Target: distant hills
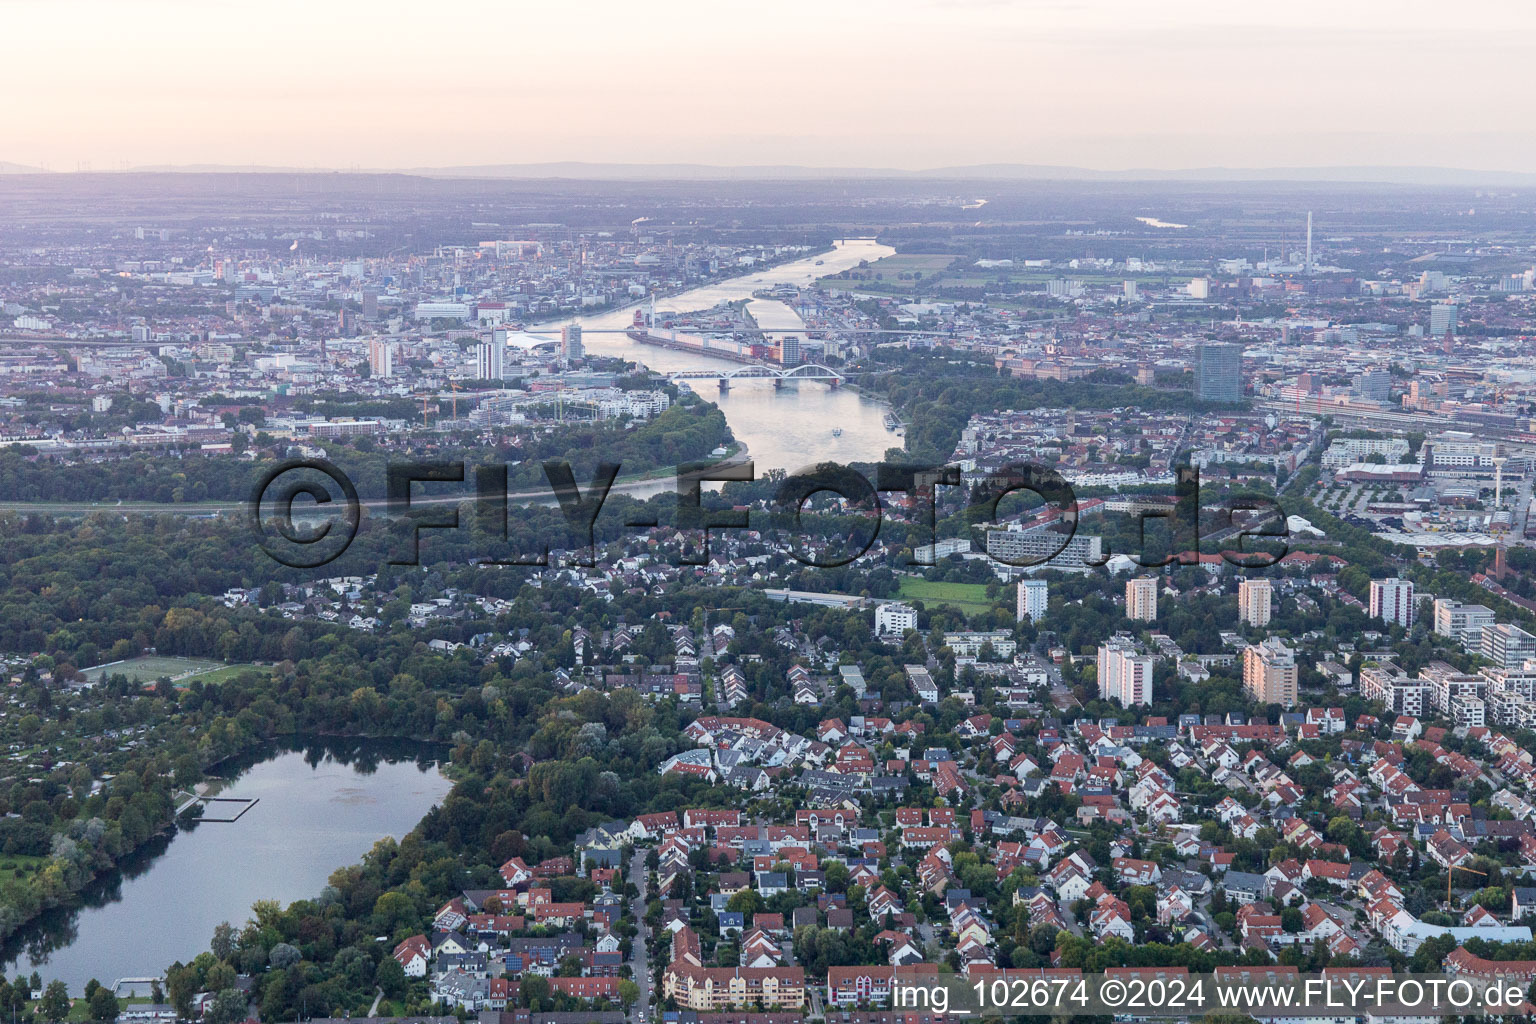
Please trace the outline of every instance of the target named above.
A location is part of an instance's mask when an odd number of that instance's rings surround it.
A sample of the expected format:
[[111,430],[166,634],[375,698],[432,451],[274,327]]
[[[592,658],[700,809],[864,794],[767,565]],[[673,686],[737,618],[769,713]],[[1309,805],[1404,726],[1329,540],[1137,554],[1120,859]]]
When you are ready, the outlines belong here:
[[[567,161],[557,162],[373,169],[201,164],[130,167],[129,173],[191,173],[292,174],[387,173],[440,178],[547,179],[602,181],[801,181],[838,179],[931,180],[994,182],[1021,180],[1107,182],[1167,181],[1335,183],[1369,183],[1430,186],[1536,187],[1536,173],[1425,166],[1340,166],[1248,168],[1217,167],[1105,170],[1071,166],[1004,163],[961,165],[914,170],[873,167],[814,167],[799,165],[754,165],[734,166],[687,163],[611,163]],[[0,160],[0,174],[48,174],[40,168]]]
[[1536,173],[1436,167],[1346,166],[1243,168],[1218,167],[1104,170],[1072,166],[998,163],[948,166],[917,170],[862,167],[811,167],[795,165],[728,166],[697,164],[627,164],[561,162],[553,163],[505,164],[403,169],[403,173],[452,177],[518,178],[557,178],[595,180],[727,180],[932,179],[989,181],[1030,180],[1134,182],[1138,181],[1282,181],[1329,183],[1348,182],[1429,185],[1467,185],[1536,186]]

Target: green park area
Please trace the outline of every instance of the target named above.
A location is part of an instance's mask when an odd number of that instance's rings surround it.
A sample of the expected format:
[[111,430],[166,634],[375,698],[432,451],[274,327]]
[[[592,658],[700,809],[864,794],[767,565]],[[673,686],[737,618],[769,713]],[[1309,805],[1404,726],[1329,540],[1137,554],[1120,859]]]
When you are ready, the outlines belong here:
[[830,289],[854,290],[900,294],[909,292],[924,280],[942,274],[956,258],[952,255],[936,254],[896,254],[871,263],[819,279],[818,285]]
[[244,671],[260,667],[247,664],[227,665],[219,661],[171,656],[150,655],[96,666],[83,670],[83,675],[93,684],[113,675],[122,674],[132,682],[147,684],[167,677],[177,686],[183,688],[196,680],[210,685],[221,683]]
[[989,611],[996,603],[987,596],[985,583],[935,582],[915,577],[903,577],[898,592],[902,599],[910,601],[922,601],[928,608],[944,604],[952,605],[968,615]]

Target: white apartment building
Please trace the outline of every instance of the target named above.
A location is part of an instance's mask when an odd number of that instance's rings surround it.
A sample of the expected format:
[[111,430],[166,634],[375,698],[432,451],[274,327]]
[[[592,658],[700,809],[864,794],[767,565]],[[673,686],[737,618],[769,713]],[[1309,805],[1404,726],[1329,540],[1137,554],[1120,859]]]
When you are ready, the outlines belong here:
[[1029,530],[992,530],[987,532],[987,552],[990,557],[1007,565],[1022,567],[1025,571],[1047,569],[1062,571],[1086,572],[1102,563],[1102,538],[1077,533],[1062,547],[1065,535],[1049,529],[1037,528]]
[[1417,717],[1422,716],[1431,699],[1430,685],[1422,679],[1409,678],[1394,662],[1365,665],[1360,672],[1360,693],[1363,698],[1380,702],[1392,713]]
[[1128,708],[1139,705],[1150,705],[1152,701],[1153,669],[1156,658],[1138,651],[1133,647],[1109,641],[1099,647],[1097,669],[1099,694],[1102,699],[1118,701],[1122,706]]
[[1040,621],[1046,613],[1048,604],[1048,584],[1046,580],[1030,579],[1020,581],[1017,586],[1017,598],[1016,621],[1023,621],[1027,618],[1034,623]]
[[877,635],[883,637],[901,637],[908,629],[917,629],[917,613],[910,605],[893,602],[877,606],[875,618],[876,625],[875,630]]
[[995,655],[1000,658],[1011,658],[1017,652],[1017,643],[1012,637],[1010,631],[965,631],[949,632],[944,635],[944,644],[959,658],[974,658],[979,656],[983,648],[990,644]]
[[1499,457],[1499,447],[1496,443],[1481,441],[1472,433],[1461,431],[1446,431],[1434,438],[1425,441],[1423,447],[1423,461],[1429,474],[1448,473],[1482,475],[1492,475],[1495,468],[1495,459]]
[[1381,619],[1389,624],[1396,624],[1410,629],[1414,621],[1414,586],[1411,581],[1394,578],[1371,581],[1369,596],[1369,613],[1371,617]]
[[1399,438],[1340,438],[1332,442],[1322,456],[1322,468],[1330,470],[1342,469],[1365,460],[1369,455],[1380,455],[1387,464],[1401,463],[1411,448],[1407,440]]

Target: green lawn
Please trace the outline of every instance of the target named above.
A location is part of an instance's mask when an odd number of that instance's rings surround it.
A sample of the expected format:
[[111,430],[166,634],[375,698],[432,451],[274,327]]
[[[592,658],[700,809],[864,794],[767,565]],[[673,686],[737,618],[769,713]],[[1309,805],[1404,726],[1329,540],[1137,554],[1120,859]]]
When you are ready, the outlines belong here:
[[41,865],[46,864],[50,858],[42,856],[22,855],[8,855],[0,854],[0,884],[11,881],[19,875],[18,869],[26,868],[30,872]]
[[180,688],[194,681],[199,681],[207,685],[215,685],[226,682],[247,671],[254,671],[270,675],[270,669],[265,666],[245,663],[217,667],[209,671],[199,673],[184,680],[178,681],[176,685]]
[[944,603],[953,605],[968,615],[991,610],[996,603],[987,597],[985,584],[942,582],[933,582],[916,577],[902,577],[898,593],[902,599],[920,601],[930,608]]
[[195,679],[208,684],[216,684],[226,681],[242,671],[254,668],[260,670],[259,666],[244,664],[228,665],[212,660],[155,655],[136,658],[112,664],[96,666],[82,671],[88,680],[98,682],[109,675],[123,674],[133,682],[149,684],[163,677],[170,677],[178,688],[184,688]]
[[[89,1009],[87,1002],[79,992],[72,992],[71,1010],[65,1020],[69,1024],[82,1024],[90,1020]],[[130,1005],[139,1004],[148,1005],[151,1000],[147,997],[119,997],[119,1006],[125,1008]],[[27,1005],[30,1013],[37,1014],[40,1000],[34,1000]]]
[[[923,279],[930,278],[945,271],[956,258],[950,255],[932,254],[897,254],[874,262],[868,266],[852,268],[844,274],[820,278],[818,284],[825,288],[840,289],[876,288],[885,285],[895,290],[908,290]],[[922,278],[912,277],[920,273]]]

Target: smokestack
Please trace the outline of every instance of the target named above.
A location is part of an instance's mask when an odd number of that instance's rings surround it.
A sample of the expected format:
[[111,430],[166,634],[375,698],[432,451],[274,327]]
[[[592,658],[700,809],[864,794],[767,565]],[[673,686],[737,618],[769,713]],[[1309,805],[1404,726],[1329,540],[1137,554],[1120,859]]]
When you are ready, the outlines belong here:
[[1312,258],[1312,212],[1308,211],[1307,217],[1305,271],[1309,276],[1312,272],[1313,267]]

